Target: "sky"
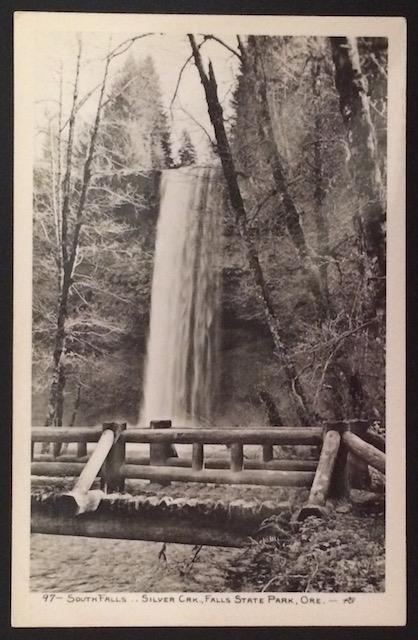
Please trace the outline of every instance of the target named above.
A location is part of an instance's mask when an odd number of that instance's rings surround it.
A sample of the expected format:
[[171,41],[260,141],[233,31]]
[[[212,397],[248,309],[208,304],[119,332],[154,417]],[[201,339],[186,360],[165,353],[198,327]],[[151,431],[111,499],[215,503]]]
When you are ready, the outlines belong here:
[[[176,100],[170,111],[170,105],[181,69],[191,52],[188,36],[154,34],[135,41],[126,53],[115,58],[111,65],[109,87],[115,74],[130,54],[139,59],[151,54],[160,79],[163,101],[170,119],[174,150],[183,127],[187,128],[198,151],[204,153],[207,146],[207,136],[194,120],[201,124],[213,137],[203,90],[196,67],[191,61],[184,70]],[[33,59],[35,112],[35,154],[39,155],[42,144],[42,136],[38,133],[45,125],[48,115],[57,112],[60,69],[62,64],[63,77],[64,110],[68,112],[71,102],[72,87],[75,71],[77,48],[77,34],[73,32],[43,32],[36,33]],[[126,39],[139,35],[138,32],[112,35],[105,33],[80,32],[83,45],[82,63],[80,73],[80,98],[101,82],[104,66],[104,59],[110,43],[111,50]],[[219,96],[227,117],[230,110],[230,101],[239,63],[238,58],[215,41],[208,41],[201,50],[205,64],[211,59],[217,79]],[[97,102],[98,90],[87,102],[80,113],[85,120],[92,118]],[[223,42],[236,49],[236,37],[222,36]],[[199,43],[199,34],[195,36]]]

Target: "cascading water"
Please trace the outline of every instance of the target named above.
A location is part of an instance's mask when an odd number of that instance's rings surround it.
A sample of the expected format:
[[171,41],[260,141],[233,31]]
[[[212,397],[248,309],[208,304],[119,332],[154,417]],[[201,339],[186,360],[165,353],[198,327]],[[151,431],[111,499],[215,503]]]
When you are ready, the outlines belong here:
[[150,325],[143,401],[140,423],[149,424],[150,420],[171,419],[174,424],[206,424],[211,422],[213,396],[216,385],[216,357],[218,353],[218,322],[220,287],[220,249],[221,233],[218,173],[215,169],[190,167],[162,172],[160,208],[157,230],[152,288]]

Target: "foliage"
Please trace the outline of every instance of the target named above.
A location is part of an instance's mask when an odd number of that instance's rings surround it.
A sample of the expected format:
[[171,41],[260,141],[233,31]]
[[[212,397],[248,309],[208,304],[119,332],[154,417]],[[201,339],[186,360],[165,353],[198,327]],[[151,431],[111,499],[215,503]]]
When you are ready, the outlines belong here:
[[170,134],[167,117],[163,107],[159,80],[151,56],[147,56],[144,60],[136,60],[131,53],[120,70],[113,83],[105,110],[101,138],[102,147],[105,152],[102,161],[102,171],[110,173],[140,171],[165,168],[172,165]]
[[290,511],[265,524],[265,531],[271,532],[254,542],[252,546],[230,570],[229,581],[231,589],[238,591],[307,592],[379,592],[384,590],[385,564],[384,525],[382,517],[357,517],[335,513],[327,521],[311,516],[301,523],[292,523]]
[[190,135],[187,130],[183,130],[182,132],[179,150],[178,151],[180,166],[189,166],[195,164],[197,159],[197,155],[196,150],[192,142]]
[[[79,235],[65,318],[65,349],[60,363],[65,376],[62,390],[65,402],[64,421],[68,423],[80,387],[81,404],[79,413],[94,422],[98,413],[127,413],[132,420],[136,419],[141,387],[141,370],[147,330],[156,217],[158,208],[159,173],[152,166],[160,168],[170,163],[169,132],[160,101],[158,80],[150,57],[139,63],[129,58],[111,89],[103,109],[104,121],[99,130],[97,147],[90,171],[91,176],[86,195],[85,214]],[[70,165],[71,175],[66,222],[70,231],[77,226],[77,204],[83,188],[83,169],[89,150],[92,125],[85,122],[74,128],[75,138],[69,166],[63,135],[58,132],[57,114],[51,120],[43,157],[34,168],[33,293],[33,363],[34,423],[43,422],[39,399],[46,395],[53,373],[52,357],[61,296],[60,247],[59,203],[63,200],[63,173]],[[135,153],[131,136],[138,136],[142,130],[147,133],[141,148],[147,157]],[[127,89],[121,90],[134,70],[138,72]],[[127,148],[133,148],[133,154],[127,154]],[[90,407],[94,400],[96,414]]]
[[[234,94],[235,122],[232,128],[233,150],[248,215],[249,229],[256,244],[266,281],[292,357],[297,364],[299,375],[314,411],[324,419],[371,418],[384,422],[384,321],[377,315],[370,315],[367,267],[368,258],[364,253],[358,215],[361,203],[349,174],[346,161],[349,151],[340,112],[329,45],[325,39],[256,36],[246,43],[246,64],[242,68]],[[309,251],[322,276],[328,302],[326,318],[319,318],[300,258],[286,227],[286,211],[276,189],[268,150],[257,117],[257,97],[252,70],[256,62],[262,70],[276,145],[286,171],[286,178],[292,198],[298,208]],[[368,82],[373,124],[378,134],[379,162],[384,165],[386,152],[386,41],[381,39],[359,39],[359,48],[363,71]],[[231,309],[243,319],[251,308],[251,318],[258,322],[261,331],[264,324],[260,307],[255,304],[257,298],[250,274],[242,260],[242,248],[237,233],[227,236],[227,246],[231,251],[225,290]],[[284,380],[272,391],[279,405],[287,401],[280,389]],[[235,273],[240,274],[235,287],[228,285]],[[287,411],[286,418],[291,422],[297,418]]]

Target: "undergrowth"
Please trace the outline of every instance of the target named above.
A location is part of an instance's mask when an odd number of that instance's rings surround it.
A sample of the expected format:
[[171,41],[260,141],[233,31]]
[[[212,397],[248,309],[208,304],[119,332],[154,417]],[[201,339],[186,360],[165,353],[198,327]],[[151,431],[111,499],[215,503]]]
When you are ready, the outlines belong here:
[[258,536],[229,571],[229,587],[234,591],[306,592],[384,592],[385,562],[384,519],[381,515],[364,517],[335,513],[326,520],[311,516],[302,522],[292,522],[290,511],[268,519],[263,523]]

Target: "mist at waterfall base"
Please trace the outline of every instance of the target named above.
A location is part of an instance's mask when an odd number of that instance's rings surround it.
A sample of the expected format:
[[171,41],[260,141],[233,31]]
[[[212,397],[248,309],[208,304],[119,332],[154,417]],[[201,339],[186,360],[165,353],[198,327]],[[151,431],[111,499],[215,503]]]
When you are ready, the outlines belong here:
[[221,287],[220,264],[222,230],[219,191],[219,173],[217,168],[191,167],[164,171],[161,180],[160,207],[157,229],[151,299],[150,325],[142,404],[140,411],[140,424],[146,426],[153,420],[171,420],[174,425],[187,426],[211,425],[214,399],[218,381],[219,361],[219,324]]

